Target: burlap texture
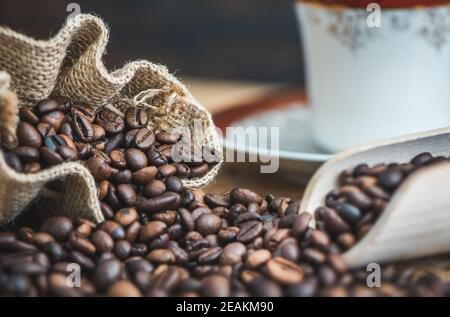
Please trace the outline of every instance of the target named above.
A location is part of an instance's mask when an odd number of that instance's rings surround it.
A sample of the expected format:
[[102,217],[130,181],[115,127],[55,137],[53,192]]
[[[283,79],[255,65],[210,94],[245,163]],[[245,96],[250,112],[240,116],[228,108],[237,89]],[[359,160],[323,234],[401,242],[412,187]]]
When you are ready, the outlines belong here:
[[[91,15],[79,14],[67,22],[55,37],[45,41],[32,39],[5,27],[0,27],[0,70],[6,71],[11,77],[11,88],[17,95],[20,101],[19,106],[32,105],[50,95],[60,95],[98,107],[117,105],[117,110],[122,114],[127,107],[137,106],[149,108],[151,119],[148,127],[155,131],[171,131],[178,128],[194,130],[194,123],[201,126],[203,134],[198,140],[202,144],[221,151],[218,135],[210,115],[195,99],[183,84],[170,74],[165,67],[144,60],[128,63],[122,68],[109,73],[101,61],[108,41],[108,30],[101,19]],[[88,216],[98,222],[104,220],[100,209],[94,180],[87,170],[81,164],[74,162],[60,165],[36,174],[23,175],[16,173],[5,164],[3,157],[0,157],[0,223],[11,220],[45,190],[45,184],[56,179],[64,179],[61,198],[51,201],[52,208],[57,212]],[[206,186],[216,176],[221,164],[217,164],[202,178],[182,180],[187,188]],[[3,88],[4,95],[7,90]]]

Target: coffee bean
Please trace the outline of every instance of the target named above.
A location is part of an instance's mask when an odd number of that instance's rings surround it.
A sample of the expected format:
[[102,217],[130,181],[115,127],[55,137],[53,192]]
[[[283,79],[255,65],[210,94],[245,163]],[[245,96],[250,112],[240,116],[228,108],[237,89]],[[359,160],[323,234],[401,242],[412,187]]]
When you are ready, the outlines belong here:
[[250,253],[248,256],[246,260],[246,265],[251,269],[255,269],[263,266],[266,262],[270,260],[272,256],[270,252],[271,251],[269,251],[265,249],[260,249],[262,250],[257,250]]
[[133,143],[136,148],[143,151],[149,149],[153,144],[155,140],[155,137],[153,133],[149,130],[145,128],[141,128],[143,129],[139,129],[135,136],[133,140]]
[[203,296],[214,297],[226,297],[230,295],[230,285],[228,279],[220,275],[212,275],[207,277],[202,281],[201,290]]
[[64,113],[61,111],[56,111],[58,110],[50,112],[49,112],[42,116],[41,118],[41,122],[47,123],[50,125],[57,131],[59,130],[64,119]]
[[88,142],[93,141],[94,137],[94,129],[91,122],[85,116],[81,115],[77,115],[73,117],[72,126],[72,128],[74,135],[79,141],[84,142]]
[[137,128],[145,127],[149,121],[149,117],[147,111],[144,109],[132,107],[128,108],[125,114],[125,118],[127,126],[132,129]]
[[12,153],[14,153],[22,162],[27,163],[38,162],[39,160],[39,150],[34,147],[28,146],[19,146],[13,149],[12,148]]
[[19,145],[35,147],[35,148],[39,148],[42,144],[42,138],[41,136],[34,126],[33,126],[27,122],[22,121],[18,123],[17,130],[17,136],[19,144]]
[[126,168],[127,164],[124,152],[118,149],[113,149],[109,154],[109,156],[111,160],[111,165],[116,168],[121,169],[122,169]]
[[411,160],[411,163],[415,166],[419,167],[425,165],[433,160],[433,156],[428,152],[424,152],[417,155]]
[[76,232],[72,232],[70,235],[69,240],[70,245],[75,249],[87,255],[91,255],[95,254],[96,250],[96,248],[94,244],[93,244],[85,237],[83,235]]
[[86,165],[89,170],[92,174],[95,179],[100,181],[109,179],[112,173],[111,168],[103,158],[96,156],[94,156],[87,160]]
[[323,212],[322,216],[326,227],[331,233],[338,235],[343,233],[350,232],[351,230],[350,226],[346,223],[344,221],[335,211],[329,208],[324,207],[322,208]]
[[281,257],[276,257],[269,260],[265,267],[269,276],[278,282],[284,285],[290,284],[294,284],[298,283],[302,281],[304,276],[303,271],[300,267],[293,262],[288,260]]
[[106,293],[107,296],[112,297],[138,297],[142,296],[142,295],[139,289],[130,282],[125,280],[121,280],[121,281],[114,282],[108,289]]
[[19,114],[20,120],[24,121],[32,125],[35,125],[39,123],[39,119],[33,111],[28,107],[27,107],[24,106],[19,108]]
[[12,153],[4,153],[4,157],[5,161],[9,167],[13,169],[17,172],[22,172],[23,168],[22,162],[21,161],[18,156]]
[[223,251],[221,247],[213,247],[205,250],[202,250],[198,256],[197,260],[199,263],[203,265],[208,264],[213,264],[217,262]]
[[136,193],[134,189],[131,185],[127,184],[121,184],[117,186],[117,193],[119,197],[120,200],[127,206],[131,206],[135,205],[136,201]]
[[195,227],[197,231],[204,235],[212,234],[217,232],[220,230],[221,226],[221,219],[217,216],[214,214],[210,213],[202,215],[195,220]]
[[104,128],[104,129],[108,135],[115,135],[123,131],[125,124],[124,120],[117,114],[110,110],[106,109],[101,109],[96,115],[95,122]]
[[316,249],[310,248],[308,248],[303,251],[303,259],[306,261],[310,262],[310,263],[315,265],[319,265],[325,262],[326,259],[326,255],[323,253]]
[[346,198],[347,198],[350,203],[363,210],[365,210],[371,207],[372,203],[372,201],[369,196],[368,196],[358,188],[354,186],[345,186],[341,188],[340,193]]
[[92,234],[91,240],[92,242],[95,246],[97,251],[102,253],[106,252],[110,252],[113,250],[114,246],[114,242],[110,235],[106,233],[107,232],[100,230],[98,230]]
[[163,155],[157,150],[153,148],[151,148],[146,152],[148,159],[148,161],[150,164],[158,167],[164,165],[168,163],[167,158]]
[[[151,182],[155,177],[157,173],[157,168],[154,166],[148,166],[134,172],[132,175],[132,179],[134,183],[141,185],[147,184]],[[165,191],[165,188],[162,192],[158,192],[157,196],[161,194]]]
[[54,127],[47,123],[43,122],[40,123],[36,125],[36,129],[43,138],[56,135],[56,131],[54,128]]
[[141,151],[137,149],[128,149],[125,153],[125,158],[127,163],[129,167],[132,171],[136,171],[143,168],[147,166],[148,162],[146,155]]
[[343,203],[338,206],[337,210],[339,215],[340,216],[346,221],[353,224],[357,222],[361,219],[362,215],[361,211],[357,207],[347,203]]
[[317,230],[314,230],[311,235],[311,243],[316,247],[323,250],[326,250],[330,244],[330,239],[329,237],[325,232]]
[[[84,269],[88,271],[93,271],[96,267],[94,262],[86,255],[78,251],[71,251],[69,254],[69,260],[79,264],[80,265],[82,269]],[[67,269],[67,265],[66,268],[64,269]]]
[[174,255],[171,250],[165,249],[156,249],[152,251],[147,255],[147,259],[152,262],[157,263],[169,264],[173,264],[177,261]]
[[154,198],[147,199],[141,200],[143,201],[138,201],[137,206],[140,211],[144,212],[153,213],[158,212],[169,209],[175,209],[179,206],[181,198],[179,194],[174,193],[170,192],[166,192],[161,195]]
[[117,184],[128,184],[132,182],[132,179],[133,175],[130,170],[119,170],[115,172],[112,172],[111,181],[112,183]]
[[144,187],[143,192],[144,195],[149,198],[153,198],[162,195],[166,190],[166,188],[165,183],[159,180],[152,180]]
[[115,221],[122,226],[125,227],[129,226],[132,223],[138,219],[138,214],[136,209],[134,208],[123,208],[121,209],[115,213]]
[[59,146],[56,150],[57,153],[65,160],[73,161],[78,159],[78,152],[70,147],[65,145],[61,146]]
[[163,165],[158,168],[157,177],[158,179],[162,179],[163,180],[170,176],[174,176],[175,175],[177,171],[175,166],[170,164],[166,164],[164,165]]
[[70,233],[73,229],[73,225],[71,220],[66,217],[59,216],[50,218],[43,223],[40,229],[41,231],[46,232],[52,235],[56,240],[60,242],[64,242],[68,237]]
[[48,112],[54,111],[59,109],[60,105],[60,104],[57,99],[53,98],[47,98],[49,99],[45,99],[37,103],[36,107],[37,111],[41,114],[44,114]]
[[234,203],[240,203],[244,205],[246,205],[253,202],[254,203],[261,204],[262,200],[261,196],[250,190],[246,189],[239,188],[235,188],[230,192],[230,196]]
[[129,257],[131,250],[131,244],[126,240],[118,240],[115,244],[114,249],[114,253],[119,259],[123,260]]
[[167,228],[167,226],[164,222],[158,221],[151,221],[143,226],[141,229],[139,239],[143,242],[148,242],[154,239],[163,233],[164,233]]
[[261,222],[257,221],[248,221],[241,226],[240,231],[237,235],[236,239],[240,242],[246,243],[250,242],[260,235],[262,232],[263,227]]
[[100,229],[104,231],[111,236],[114,240],[118,240],[126,238],[125,237],[125,232],[123,228],[117,222],[110,220],[108,220],[101,224]]
[[384,189],[390,192],[397,188],[403,179],[403,173],[400,171],[396,169],[389,169],[379,175],[378,184]]
[[101,289],[107,288],[110,285],[120,278],[122,270],[122,263],[117,260],[112,259],[108,260],[102,261],[98,263],[93,276],[93,280],[97,287]]
[[179,194],[182,193],[183,189],[184,189],[182,181],[177,177],[173,176],[169,176],[165,181],[166,189],[169,191],[179,193]]

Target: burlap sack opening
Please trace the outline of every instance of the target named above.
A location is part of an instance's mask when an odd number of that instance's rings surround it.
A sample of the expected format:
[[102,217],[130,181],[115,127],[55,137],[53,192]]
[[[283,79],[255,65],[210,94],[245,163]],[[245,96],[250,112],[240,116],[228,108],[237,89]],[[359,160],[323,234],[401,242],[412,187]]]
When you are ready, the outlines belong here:
[[[137,106],[147,108],[152,118],[147,126],[156,132],[163,131],[170,132],[178,128],[188,129],[197,137],[199,132],[194,132],[194,127],[201,127],[202,137],[195,139],[203,145],[221,151],[218,135],[210,115],[189,92],[186,87],[167,71],[166,67],[142,60],[129,63],[122,68],[108,73],[101,59],[108,41],[108,31],[102,20],[92,15],[79,14],[68,21],[55,37],[45,41],[32,39],[5,27],[0,27],[0,70],[4,70],[11,75],[11,88],[19,97],[19,106],[31,106],[50,95],[60,95],[98,107],[109,107],[116,106],[116,111],[122,113],[129,107]],[[12,220],[44,190],[47,183],[56,179],[64,179],[61,198],[47,201],[45,206],[53,211],[86,216],[98,222],[103,220],[98,201],[94,180],[86,168],[77,162],[66,163],[36,174],[25,175],[16,173],[5,164],[3,157],[0,157],[0,223]],[[184,185],[189,188],[204,186],[214,179],[220,167],[220,163],[212,168],[204,177],[183,180]]]

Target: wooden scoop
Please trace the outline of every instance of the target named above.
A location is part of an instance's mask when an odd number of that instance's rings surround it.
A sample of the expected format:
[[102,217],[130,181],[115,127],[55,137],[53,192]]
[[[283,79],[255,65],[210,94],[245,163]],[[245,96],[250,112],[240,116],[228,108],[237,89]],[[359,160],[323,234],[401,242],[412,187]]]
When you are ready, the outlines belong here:
[[[391,261],[404,260],[428,255],[432,255],[450,251],[450,163],[445,162],[424,167],[415,172],[404,181],[396,191],[382,214],[369,232],[353,247],[343,255],[350,267],[360,267],[372,262],[381,263]],[[361,163],[366,163],[370,165],[395,162],[401,163],[408,162],[416,155],[423,152],[429,152],[434,155],[448,156],[450,152],[450,128],[444,128],[366,144],[361,146],[354,147],[337,154],[319,168],[308,184],[300,207],[300,212],[306,211],[313,213],[317,207],[324,205],[324,199],[327,193],[337,187],[337,179],[340,173],[344,170],[350,169]]]

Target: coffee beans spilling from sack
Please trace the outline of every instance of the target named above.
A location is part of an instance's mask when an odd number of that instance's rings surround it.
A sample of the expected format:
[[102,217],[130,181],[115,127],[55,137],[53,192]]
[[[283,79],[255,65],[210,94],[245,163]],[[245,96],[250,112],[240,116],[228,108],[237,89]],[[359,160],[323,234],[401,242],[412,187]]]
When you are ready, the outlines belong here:
[[[207,194],[197,189],[184,189],[175,175],[180,171],[175,168],[168,176],[162,167],[171,165],[162,159],[161,164],[149,165],[149,161],[154,162],[152,151],[135,145],[117,155],[121,160],[113,159],[116,148],[107,151],[109,141],[99,147],[96,139],[88,141],[92,150],[109,152],[111,162],[106,158],[98,165],[89,160],[100,156],[93,155],[87,162],[97,179],[107,221],[98,225],[81,218],[52,217],[39,224],[25,216],[15,225],[0,233],[0,295],[56,296],[264,296],[450,296],[450,284],[431,273],[419,275],[411,268],[406,269],[388,265],[381,267],[381,288],[368,288],[366,280],[369,274],[364,270],[349,270],[340,255],[365,234],[381,213],[395,190],[408,175],[423,166],[446,160],[426,153],[420,154],[407,164],[358,165],[353,171],[344,171],[339,178],[340,187],[325,197],[325,207],[319,207],[315,214],[317,225],[315,229],[308,226],[313,217],[308,213],[297,214],[299,202],[285,197],[262,196],[248,189],[236,188],[225,194]],[[15,150],[17,168],[28,170],[27,166],[34,163],[53,164],[45,160],[30,159]],[[134,183],[136,172],[149,167],[156,167],[148,184]],[[25,139],[34,144],[20,145],[35,149],[48,140],[39,132]],[[80,268],[81,279],[79,287],[75,287],[67,275],[75,269]],[[166,133],[155,137],[160,146],[173,143],[176,138]],[[69,160],[65,150],[51,146],[45,151]],[[129,171],[128,182],[116,181],[119,171]],[[125,144],[132,144],[131,137],[124,133]],[[101,130],[117,131],[120,124]],[[34,121],[34,127],[45,122],[42,118]],[[32,210],[29,215],[38,214],[39,210]]]
[[[174,147],[183,141],[181,135],[163,132],[155,134],[145,127],[150,119],[147,110],[136,108],[129,108],[123,118],[111,110],[107,109],[95,110],[87,105],[74,103],[64,98],[51,98],[39,102],[34,109],[24,107],[20,109],[20,121],[17,127],[17,137],[20,145],[5,153],[5,161],[18,172],[31,173],[37,172],[44,168],[60,164],[66,161],[83,161],[97,182],[99,198],[102,202],[102,210],[106,219],[113,218],[114,212],[123,207],[134,207],[145,212],[153,212],[177,208],[185,194],[182,182],[179,177],[186,178],[195,178],[204,176],[210,168],[220,161],[220,156],[210,149],[201,148],[197,149],[192,146],[184,146],[177,160],[172,157],[175,152]],[[204,153],[208,154],[208,160],[204,161]]]

